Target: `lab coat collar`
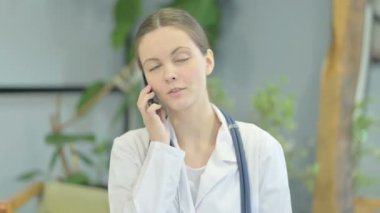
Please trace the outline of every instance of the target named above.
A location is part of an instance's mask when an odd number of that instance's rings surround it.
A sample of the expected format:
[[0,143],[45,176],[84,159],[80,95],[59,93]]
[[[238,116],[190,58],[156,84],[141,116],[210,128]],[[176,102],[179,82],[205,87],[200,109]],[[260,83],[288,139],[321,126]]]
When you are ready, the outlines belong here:
[[229,131],[228,125],[223,115],[217,107],[213,106],[216,113],[222,125],[221,126],[218,133],[215,148],[207,164],[205,172],[202,174],[201,178],[198,192],[195,204],[195,209],[197,207],[214,186],[224,179],[227,175],[232,173],[237,170],[236,158],[232,138]]
[[[216,141],[217,141],[215,148],[210,159],[214,154],[216,159],[228,162],[235,162],[236,164],[236,158],[232,139],[227,122],[224,116],[220,110],[214,105],[212,105],[213,109],[221,123],[221,125],[218,131],[217,137]],[[174,146],[175,147],[180,149],[174,129],[168,118],[166,121],[169,128],[170,135]]]
[[[195,204],[195,209],[197,207],[211,189],[218,183],[222,180],[229,174],[237,170],[236,158],[232,138],[226,121],[223,114],[221,112],[214,104],[213,108],[218,118],[221,123],[217,136],[215,148],[210,157],[207,164],[204,172],[201,177],[197,198]],[[172,141],[175,147],[179,148],[178,142],[172,125],[168,122]],[[182,168],[185,169],[185,167]]]

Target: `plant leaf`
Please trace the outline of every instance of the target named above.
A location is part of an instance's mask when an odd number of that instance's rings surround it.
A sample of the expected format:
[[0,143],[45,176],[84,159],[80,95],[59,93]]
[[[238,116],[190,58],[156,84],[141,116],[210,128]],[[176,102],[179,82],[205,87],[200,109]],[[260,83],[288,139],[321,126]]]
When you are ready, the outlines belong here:
[[93,151],[97,154],[102,154],[107,153],[111,150],[112,144],[112,140],[104,140],[104,141],[96,145]]
[[90,166],[94,164],[93,163],[91,159],[85,154],[82,152],[78,150],[74,150],[74,154],[76,154],[79,158],[80,159],[86,164]]
[[89,183],[89,177],[83,173],[79,172],[80,173],[75,173],[71,175],[64,178],[63,181],[69,183],[85,185],[89,185],[90,181]]
[[118,0],[115,5],[114,10],[115,27],[112,34],[112,40],[113,46],[117,48],[122,47],[126,39],[126,38],[133,28],[135,22],[141,13],[141,1],[139,0]]
[[47,135],[45,140],[47,144],[57,145],[61,145],[69,143],[78,142],[93,142],[95,141],[95,137],[94,134],[90,133],[86,134],[70,135],[59,134],[57,133],[53,133],[48,135]]
[[38,176],[42,176],[43,175],[43,171],[42,171],[38,169],[34,169],[36,170],[29,171],[18,176],[17,179],[19,181],[28,181]]
[[49,165],[49,169],[51,172],[54,168],[54,167],[56,164],[60,151],[62,148],[62,146],[58,146],[55,150],[52,157],[51,158]]
[[135,42],[133,38],[135,36],[131,34],[130,33],[128,37],[127,35],[127,41],[125,42],[126,54],[126,58],[125,56],[127,64],[133,63],[132,60],[134,59],[135,55]]
[[220,20],[220,15],[217,0],[177,0],[167,6],[183,9],[189,12],[200,24],[205,30],[210,42],[210,44],[213,48],[215,45],[217,36],[219,32]]
[[97,81],[95,82],[85,89],[84,93],[83,91],[82,93],[76,108],[76,112],[79,114],[82,113],[84,114],[88,112],[84,112],[85,107],[95,98],[100,95],[100,93],[104,87],[105,87],[106,83],[102,81]]

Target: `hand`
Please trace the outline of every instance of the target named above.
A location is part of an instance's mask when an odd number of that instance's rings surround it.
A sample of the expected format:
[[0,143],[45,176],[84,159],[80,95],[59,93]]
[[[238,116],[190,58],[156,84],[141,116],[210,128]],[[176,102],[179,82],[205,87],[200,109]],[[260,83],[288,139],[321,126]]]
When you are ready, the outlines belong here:
[[161,105],[154,103],[150,105],[148,104],[148,100],[154,97],[155,95],[150,85],[148,85],[141,90],[137,103],[138,108],[142,116],[145,125],[149,134],[150,140],[155,141],[161,142],[166,144],[170,144],[170,136],[168,128],[164,123],[164,112]]

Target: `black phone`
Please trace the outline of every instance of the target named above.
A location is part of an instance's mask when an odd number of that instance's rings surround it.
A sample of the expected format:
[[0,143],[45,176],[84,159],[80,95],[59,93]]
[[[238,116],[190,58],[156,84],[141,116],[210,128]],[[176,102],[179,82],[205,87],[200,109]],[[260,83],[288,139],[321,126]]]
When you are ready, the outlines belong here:
[[[150,105],[154,103],[159,104],[158,98],[155,96],[153,98],[148,100],[148,105]],[[148,82],[147,81],[144,73],[142,73],[144,84],[146,87],[148,84]]]

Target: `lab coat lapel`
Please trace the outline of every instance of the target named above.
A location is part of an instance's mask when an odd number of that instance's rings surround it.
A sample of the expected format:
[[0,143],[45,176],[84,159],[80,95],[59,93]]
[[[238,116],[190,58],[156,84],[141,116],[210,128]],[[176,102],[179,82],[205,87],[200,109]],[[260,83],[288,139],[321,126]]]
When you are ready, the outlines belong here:
[[[179,190],[177,196],[177,202],[176,204],[178,212],[195,213],[195,210],[190,190],[190,186],[188,181],[185,163],[183,163],[181,170],[179,186]],[[176,148],[180,149],[174,129],[168,119],[165,124],[168,126],[170,132],[171,138],[173,144]]]
[[[179,193],[182,195],[181,202],[184,202],[187,208],[191,210],[190,212],[194,212],[200,203],[210,191],[216,185],[226,177],[227,175],[232,174],[237,171],[237,163],[232,138],[229,131],[227,123],[223,115],[217,107],[213,105],[214,110],[218,118],[222,125],[221,125],[217,136],[215,148],[213,152],[210,157],[205,170],[201,177],[200,183],[196,200],[195,205],[195,209],[188,206],[193,203],[189,186],[186,173],[185,165],[183,164],[181,181],[183,182]],[[178,142],[175,133],[174,129],[168,119],[166,124],[169,128],[170,133],[172,141],[175,147],[179,148]]]
[[210,190],[227,176],[233,173],[237,170],[236,158],[232,141],[229,131],[226,125],[222,121],[222,125],[219,131],[216,145],[214,150],[211,155],[206,167],[205,171],[201,176],[199,188],[195,205],[195,209],[204,198],[210,191]]
[[191,194],[189,186],[188,178],[187,177],[185,165],[183,165],[181,170],[181,174],[179,186],[179,190],[178,205],[178,209],[177,207],[178,212],[195,213],[195,209]]

